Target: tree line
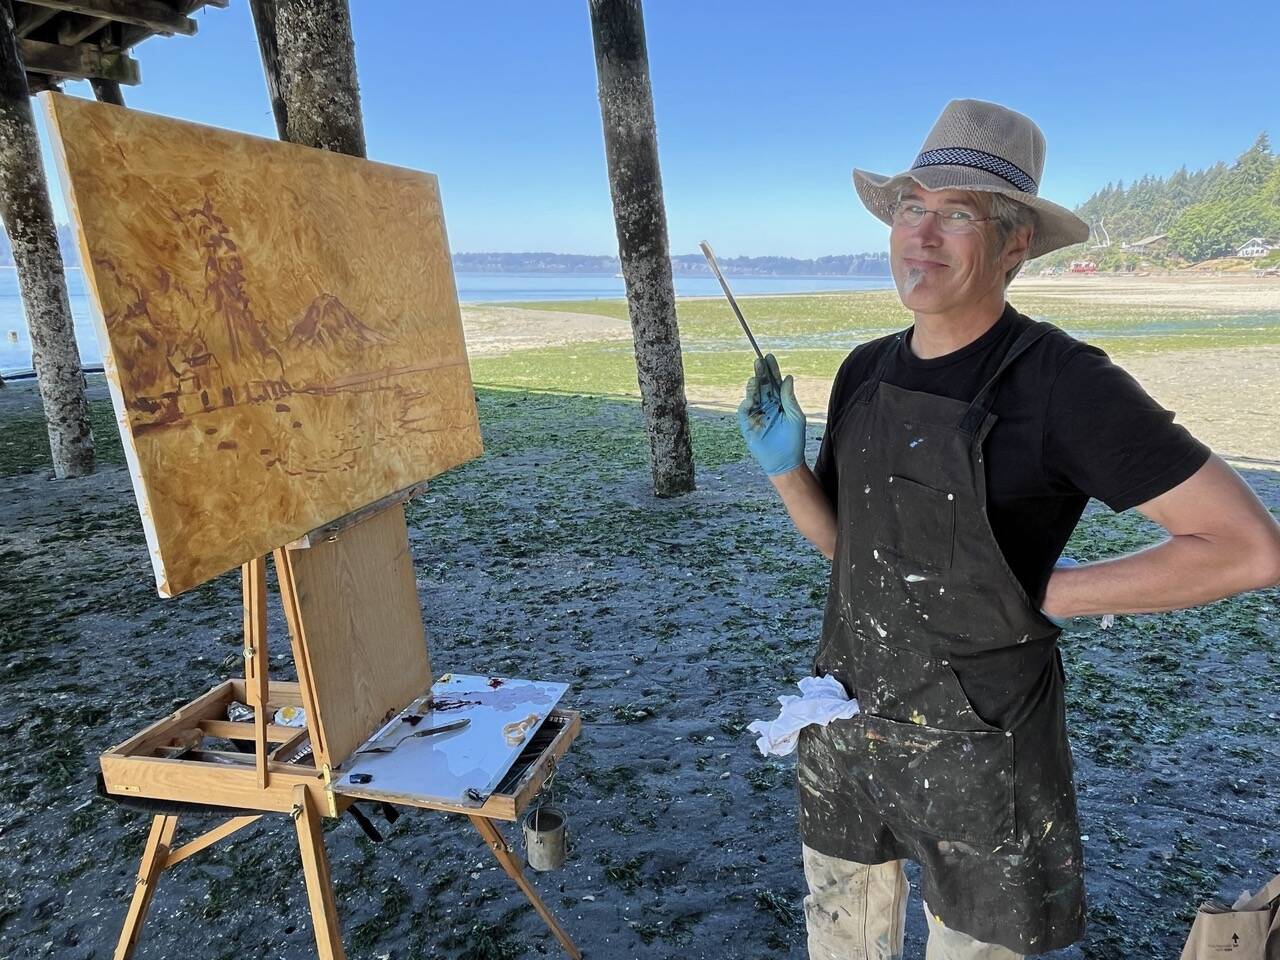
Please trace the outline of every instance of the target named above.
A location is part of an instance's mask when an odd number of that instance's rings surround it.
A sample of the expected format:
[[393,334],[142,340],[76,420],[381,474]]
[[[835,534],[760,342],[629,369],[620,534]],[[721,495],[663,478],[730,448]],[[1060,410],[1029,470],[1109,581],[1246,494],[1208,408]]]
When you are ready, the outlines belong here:
[[1089,255],[1098,260],[1098,244],[1109,238],[1111,259],[1123,266],[1122,245],[1160,234],[1167,234],[1166,253],[1132,253],[1130,259],[1199,261],[1230,255],[1252,237],[1280,239],[1280,159],[1272,150],[1268,135],[1264,132],[1230,166],[1223,161],[1205,169],[1189,172],[1185,165],[1167,178],[1148,175],[1126,186],[1123,181],[1108,184],[1075,209],[1094,231],[1087,243],[1062,249],[1036,261],[1038,266],[1057,265]]

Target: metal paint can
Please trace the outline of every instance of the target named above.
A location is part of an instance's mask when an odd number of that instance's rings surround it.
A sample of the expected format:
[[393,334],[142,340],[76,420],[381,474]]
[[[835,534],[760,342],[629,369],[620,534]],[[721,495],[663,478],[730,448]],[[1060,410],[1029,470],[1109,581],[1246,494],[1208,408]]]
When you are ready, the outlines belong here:
[[522,821],[523,834],[529,868],[538,871],[549,871],[564,866],[567,851],[566,814],[555,806],[538,806],[527,812]]

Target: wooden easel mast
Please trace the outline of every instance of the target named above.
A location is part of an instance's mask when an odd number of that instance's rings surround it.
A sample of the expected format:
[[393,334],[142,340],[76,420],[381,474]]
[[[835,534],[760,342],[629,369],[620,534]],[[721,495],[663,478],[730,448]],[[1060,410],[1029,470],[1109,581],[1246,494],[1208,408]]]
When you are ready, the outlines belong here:
[[265,790],[269,782],[267,738],[269,691],[267,640],[267,591],[265,558],[258,557],[242,565],[245,687],[248,705],[254,709],[256,767],[259,786]]

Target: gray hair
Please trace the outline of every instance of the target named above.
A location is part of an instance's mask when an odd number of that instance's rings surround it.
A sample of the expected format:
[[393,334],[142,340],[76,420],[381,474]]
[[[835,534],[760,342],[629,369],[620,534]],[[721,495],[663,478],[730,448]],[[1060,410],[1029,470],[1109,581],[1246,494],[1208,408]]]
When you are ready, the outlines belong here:
[[[1000,193],[984,191],[981,193],[985,198],[986,215],[993,218],[994,234],[994,248],[997,253],[1003,250],[1004,244],[1018,230],[1030,226],[1033,234],[1038,227],[1038,219],[1035,211],[1030,207]],[[1025,258],[1007,271],[1005,277],[1005,287],[1009,285],[1025,263]]]

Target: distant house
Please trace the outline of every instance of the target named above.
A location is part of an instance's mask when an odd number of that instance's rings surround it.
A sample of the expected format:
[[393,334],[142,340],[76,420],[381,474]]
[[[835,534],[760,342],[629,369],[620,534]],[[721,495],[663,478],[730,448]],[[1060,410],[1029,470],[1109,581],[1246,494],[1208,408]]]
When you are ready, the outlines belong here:
[[1152,252],[1163,249],[1166,246],[1167,234],[1154,235],[1129,243],[1127,242],[1122,244],[1122,250],[1138,253],[1143,253]]
[[1235,251],[1234,256],[1242,258],[1261,258],[1276,250],[1280,250],[1280,241],[1256,237],[1251,239]]

